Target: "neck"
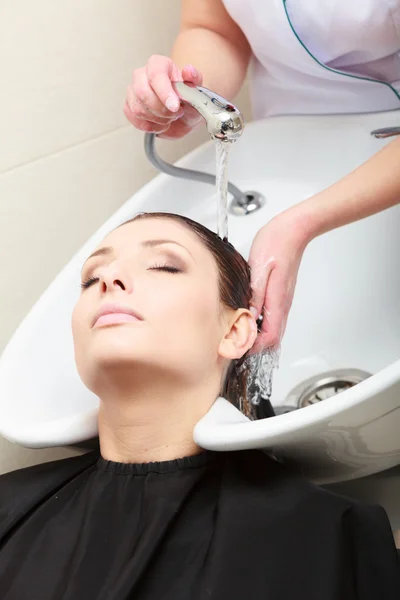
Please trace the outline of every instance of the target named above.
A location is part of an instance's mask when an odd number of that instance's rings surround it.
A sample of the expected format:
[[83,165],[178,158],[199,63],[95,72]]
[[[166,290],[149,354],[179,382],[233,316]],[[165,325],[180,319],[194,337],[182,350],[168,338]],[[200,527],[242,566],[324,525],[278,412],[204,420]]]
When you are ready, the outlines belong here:
[[102,394],[99,413],[99,431],[101,455],[104,459],[116,462],[133,463],[160,462],[194,455],[202,451],[193,440],[193,430],[196,424],[206,413],[212,405],[216,398],[215,386],[205,385],[189,389],[180,389],[176,387],[156,384],[138,386],[136,382],[134,387],[111,389],[106,393]]

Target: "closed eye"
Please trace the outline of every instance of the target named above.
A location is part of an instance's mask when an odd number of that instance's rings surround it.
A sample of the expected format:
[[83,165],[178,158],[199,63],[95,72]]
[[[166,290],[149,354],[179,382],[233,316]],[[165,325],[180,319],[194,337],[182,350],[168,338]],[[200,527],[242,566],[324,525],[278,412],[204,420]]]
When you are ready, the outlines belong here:
[[177,273],[182,272],[181,269],[165,264],[163,265],[153,265],[155,266],[149,268],[149,270],[156,270],[163,271],[171,273]]
[[95,283],[99,281],[99,278],[95,277],[91,277],[81,283],[81,287],[82,289],[86,289],[93,285]]
[[[175,274],[181,272],[183,272],[178,268],[166,264],[162,265],[153,265],[155,266],[149,268],[149,270],[157,270]],[[99,277],[91,277],[81,283],[81,288],[83,289],[87,289],[99,281]]]

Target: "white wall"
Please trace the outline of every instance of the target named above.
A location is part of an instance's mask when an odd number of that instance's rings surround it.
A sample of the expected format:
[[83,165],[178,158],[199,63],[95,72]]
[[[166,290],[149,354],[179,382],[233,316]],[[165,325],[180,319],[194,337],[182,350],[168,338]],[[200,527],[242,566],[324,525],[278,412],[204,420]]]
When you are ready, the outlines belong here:
[[[133,69],[143,65],[152,53],[168,54],[173,40],[178,30],[180,1],[176,0],[84,0],[35,0],[2,0],[0,4],[0,237],[1,273],[0,284],[0,352],[27,312],[59,271],[81,245],[114,211],[155,174],[143,152],[143,135],[127,124],[122,109],[126,89]],[[29,451],[0,440],[0,472],[77,453],[74,449]],[[162,155],[173,161],[206,138],[204,130],[182,141],[162,143]],[[247,95],[243,95],[236,102],[249,115]]]

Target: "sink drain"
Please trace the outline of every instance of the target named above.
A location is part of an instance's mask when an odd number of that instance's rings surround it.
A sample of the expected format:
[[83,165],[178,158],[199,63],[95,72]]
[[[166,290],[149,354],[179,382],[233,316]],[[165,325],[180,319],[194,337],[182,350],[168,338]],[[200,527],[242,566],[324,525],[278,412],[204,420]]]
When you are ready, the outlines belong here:
[[371,373],[356,369],[341,369],[343,370],[331,371],[314,376],[298,385],[291,391],[286,400],[285,404],[295,405],[299,408],[303,408],[312,405],[341,393],[370,377]]
[[264,206],[266,202],[265,197],[260,193],[256,191],[250,191],[243,193],[241,199],[235,198],[231,201],[229,207],[229,212],[236,216],[244,216],[252,213],[258,210]]

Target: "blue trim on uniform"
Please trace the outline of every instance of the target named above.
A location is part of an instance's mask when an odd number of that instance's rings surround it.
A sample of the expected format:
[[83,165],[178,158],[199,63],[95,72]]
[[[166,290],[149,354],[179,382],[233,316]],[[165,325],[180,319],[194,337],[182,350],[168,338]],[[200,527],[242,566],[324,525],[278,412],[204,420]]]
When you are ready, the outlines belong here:
[[351,78],[380,84],[385,86],[389,88],[396,96],[400,102],[400,93],[390,84],[386,82],[371,78],[355,75],[348,73],[329,67],[317,59],[311,52],[301,39],[297,33],[294,27],[289,14],[286,4],[287,0],[282,0],[286,17],[292,31],[299,42],[313,60],[321,66],[327,70],[337,74]]

